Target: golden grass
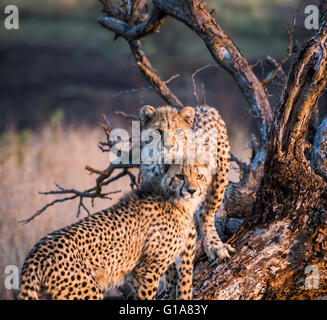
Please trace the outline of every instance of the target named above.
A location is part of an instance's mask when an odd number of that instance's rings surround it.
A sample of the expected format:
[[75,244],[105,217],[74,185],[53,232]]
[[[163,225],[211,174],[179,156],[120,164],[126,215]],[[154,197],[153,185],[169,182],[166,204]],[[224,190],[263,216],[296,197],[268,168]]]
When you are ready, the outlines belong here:
[[[48,233],[78,220],[76,216],[78,200],[58,204],[48,209],[41,215],[27,225],[22,225],[19,221],[28,217],[54,198],[50,196],[39,195],[38,191],[46,191],[55,189],[54,182],[68,188],[75,188],[79,190],[83,190],[94,185],[95,176],[90,176],[84,169],[86,163],[96,168],[105,169],[107,164],[107,155],[100,152],[97,147],[97,142],[103,138],[101,130],[85,128],[71,129],[64,130],[59,128],[54,134],[49,128],[45,128],[41,133],[31,135],[22,143],[17,135],[9,134],[5,140],[11,140],[6,147],[2,146],[0,150],[0,268],[0,299],[12,299],[14,294],[11,290],[7,290],[4,285],[5,274],[4,270],[7,265],[16,265],[20,269],[27,253],[38,240]],[[109,206],[113,203],[109,200],[96,200],[94,208],[87,202],[88,207],[92,213]],[[110,190],[128,189],[129,183],[123,180],[109,186]],[[113,195],[113,201],[117,200],[121,194]],[[86,213],[82,212],[81,217],[84,217]]]

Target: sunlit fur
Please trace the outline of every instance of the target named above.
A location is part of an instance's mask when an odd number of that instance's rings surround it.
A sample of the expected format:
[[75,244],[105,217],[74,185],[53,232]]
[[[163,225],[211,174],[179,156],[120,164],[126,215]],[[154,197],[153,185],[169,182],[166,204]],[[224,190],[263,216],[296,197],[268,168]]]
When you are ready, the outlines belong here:
[[[142,143],[142,159],[141,164],[142,186],[153,188],[157,193],[160,183],[162,175],[161,175],[158,164],[163,162],[163,156],[175,153],[179,146],[178,144],[179,138],[178,136],[180,132],[186,132],[191,129],[194,118],[194,109],[190,107],[186,107],[181,110],[178,110],[169,106],[163,106],[156,109],[150,106],[144,106],[140,112],[142,134],[142,138],[146,132],[156,140],[151,142],[154,147],[147,151],[146,146],[148,142],[146,138]],[[147,159],[158,159],[159,160],[147,165]]]
[[195,113],[193,108],[189,107],[186,107],[181,110],[173,109],[169,106],[163,106],[156,109],[150,106],[144,106],[140,112],[142,131],[149,129],[157,130],[159,134],[162,134],[165,139],[162,142],[162,147],[169,150],[176,147],[175,134],[181,131],[185,131],[191,128],[193,123]]
[[103,291],[121,282],[126,275],[132,275],[136,293],[139,299],[153,299],[156,295],[160,278],[168,268],[179,258],[181,262],[181,271],[179,275],[178,290],[178,299],[192,299],[192,284],[193,264],[196,234],[194,223],[194,211],[205,192],[208,183],[205,177],[204,168],[193,165],[171,165],[163,175],[162,190],[158,195],[141,189],[133,191],[123,197],[113,206],[101,212],[93,214],[72,225],[53,232],[42,239],[37,243],[26,258],[22,269],[20,288],[17,299],[103,299]]
[[[205,106],[198,106],[194,108],[194,118],[192,124],[180,117],[180,113],[185,109],[189,115],[188,120],[193,119],[193,114],[189,107],[185,108],[180,112],[177,108],[167,106],[163,107],[155,108],[148,106],[143,107],[140,114],[142,125],[142,134],[144,129],[170,129],[172,133],[181,130],[185,131],[192,130],[194,138],[202,138],[205,144],[205,154],[210,161],[211,171],[206,177],[211,176],[211,182],[208,187],[205,199],[199,208],[198,212],[199,218],[199,228],[204,244],[204,248],[208,257],[212,261],[221,260],[230,258],[230,253],[236,251],[228,244],[223,244],[215,228],[215,215],[224,198],[224,193],[228,184],[228,177],[230,161],[230,148],[229,141],[225,124],[219,113],[214,107]],[[141,176],[142,184],[152,190],[157,191],[156,187],[161,180],[162,176],[160,168],[162,166],[160,163],[146,164],[141,161]],[[173,158],[175,153],[169,150],[178,150],[181,146],[184,152],[185,145],[189,145],[188,141],[190,136],[186,134],[181,142],[176,143],[176,138],[171,140],[173,145],[170,149],[162,147],[157,143],[158,149],[153,151],[163,158],[169,153],[173,153]],[[161,134],[162,140],[166,138]],[[163,146],[165,141],[161,141]],[[176,163],[174,158],[172,163]]]

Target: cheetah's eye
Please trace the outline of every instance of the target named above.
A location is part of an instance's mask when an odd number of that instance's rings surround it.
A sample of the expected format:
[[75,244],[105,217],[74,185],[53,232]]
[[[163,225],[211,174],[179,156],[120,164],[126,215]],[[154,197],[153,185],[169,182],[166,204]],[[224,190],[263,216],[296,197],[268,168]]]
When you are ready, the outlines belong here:
[[177,174],[175,177],[179,180],[184,180],[184,175],[180,174]]
[[197,177],[198,180],[203,180],[204,179],[204,175],[203,174],[199,174]]

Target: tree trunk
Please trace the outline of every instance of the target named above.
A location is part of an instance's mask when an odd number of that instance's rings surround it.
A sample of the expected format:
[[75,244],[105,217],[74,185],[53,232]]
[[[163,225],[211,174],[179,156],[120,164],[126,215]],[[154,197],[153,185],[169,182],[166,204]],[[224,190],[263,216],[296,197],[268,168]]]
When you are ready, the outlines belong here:
[[[253,72],[251,67],[230,38],[207,11],[204,4],[199,0],[153,0],[151,11],[143,10],[144,1],[141,1],[132,21],[127,15],[109,5],[110,0],[99,0],[104,3],[107,16],[99,18],[100,24],[132,44],[131,49],[141,71],[159,94],[169,104],[180,107],[181,103],[158,76],[141,49],[139,39],[150,34],[161,26],[165,17],[169,16],[182,22],[198,35],[203,40],[216,63],[230,73],[243,92],[257,121],[260,133],[258,146],[254,147],[251,162],[248,166],[232,156],[232,158],[242,169],[242,179],[238,184],[232,183],[226,192],[223,209],[227,211],[228,215],[245,216],[245,220],[240,229],[229,241],[237,250],[229,262],[222,263],[212,269],[204,255],[198,257],[195,268],[194,279],[194,298],[199,299],[290,299],[327,298],[327,219],[326,215],[327,203],[327,120],[322,121],[319,127],[311,124],[313,135],[307,132],[313,110],[317,107],[318,100],[326,86],[327,72],[327,55],[326,0],[320,0],[320,28],[301,50],[292,66],[278,108],[271,109],[266,91],[268,80],[260,81]],[[289,54],[285,61],[292,55],[292,35],[296,21],[296,14],[301,9],[300,5],[293,15],[293,26],[290,33]],[[281,70],[283,62],[276,64],[275,77]],[[147,14],[143,18],[140,14],[142,10]]]
[[327,74],[326,62],[327,56],[326,52],[327,46],[326,20],[324,20],[318,35],[308,42],[301,51],[292,67],[282,101],[275,115],[275,121],[270,133],[268,147],[263,176],[258,190],[252,214],[244,223],[236,235],[230,240],[237,252],[230,262],[222,264],[211,271],[205,260],[199,262],[195,270],[194,282],[196,286],[195,298],[200,299],[306,299],[310,298],[327,299],[327,186],[326,181],[319,173],[326,172],[326,144],[321,143],[326,137],[326,126],[323,120],[315,138],[314,145],[322,147],[317,151],[324,161],[318,161],[319,171],[310,165],[317,159],[313,156],[316,151],[306,152],[311,147],[305,138],[311,115],[326,84]]

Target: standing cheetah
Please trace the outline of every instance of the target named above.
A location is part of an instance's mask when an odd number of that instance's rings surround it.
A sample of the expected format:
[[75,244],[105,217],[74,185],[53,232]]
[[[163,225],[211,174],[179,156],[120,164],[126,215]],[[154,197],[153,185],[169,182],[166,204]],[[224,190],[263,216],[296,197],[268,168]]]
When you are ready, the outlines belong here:
[[[199,210],[199,222],[200,232],[203,238],[205,251],[210,261],[215,262],[217,258],[223,260],[230,257],[234,250],[229,244],[223,244],[216,230],[214,220],[215,214],[223,200],[225,190],[228,184],[228,176],[230,160],[230,147],[225,124],[218,112],[215,108],[207,106],[199,106],[194,109],[190,107],[186,107],[180,111],[174,107],[166,106],[155,108],[151,106],[145,106],[141,109],[140,114],[142,133],[152,130],[157,141],[154,145],[156,150],[151,149],[151,152],[157,152],[156,159],[151,153],[151,159],[147,159],[147,152],[142,152],[141,171],[141,178],[144,188],[149,187],[153,189],[157,185],[161,178],[160,171],[160,162],[151,160],[159,159],[168,154],[172,155],[182,147],[185,151],[185,144],[187,139],[182,140],[183,146],[179,145],[177,137],[183,132],[189,129],[193,130],[195,137],[204,139],[206,146],[209,145],[209,139],[216,139],[214,148],[216,149],[214,153],[215,169],[212,173],[212,181],[208,189],[206,197]],[[143,143],[142,148],[145,150],[147,144]]]
[[205,194],[211,178],[207,173],[205,166],[174,164],[168,167],[162,168],[162,178],[160,182],[161,191],[158,195],[141,190],[133,191],[125,196],[116,204],[110,208],[85,218],[79,222],[49,234],[39,241],[27,256],[22,268],[20,289],[17,299],[103,299],[103,292],[111,286],[117,285],[123,280],[124,276],[130,274],[133,278],[138,299],[153,299],[156,294],[160,278],[171,264],[172,265],[178,257],[181,262],[181,267],[179,271],[179,281],[177,287],[179,299],[192,299],[192,279],[196,232],[194,224],[194,210]]

